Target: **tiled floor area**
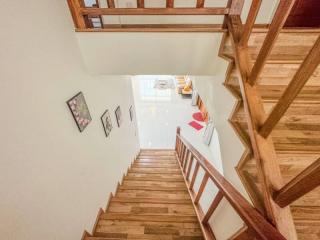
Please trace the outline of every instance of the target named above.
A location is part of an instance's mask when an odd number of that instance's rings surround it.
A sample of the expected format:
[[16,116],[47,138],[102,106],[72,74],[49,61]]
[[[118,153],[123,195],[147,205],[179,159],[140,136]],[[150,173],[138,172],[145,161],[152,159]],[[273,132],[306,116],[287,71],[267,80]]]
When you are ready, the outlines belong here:
[[201,123],[204,127],[198,132],[187,124],[192,120],[192,114],[199,111],[196,106],[191,106],[191,99],[182,98],[182,96],[174,89],[159,90],[154,88],[154,84],[157,79],[174,79],[174,76],[133,76],[133,88],[138,125],[138,128],[141,148],[153,148],[157,149],[166,148],[174,148],[175,142],[175,135],[177,126],[181,127],[182,134],[187,137],[188,140],[197,147],[202,149],[202,151],[209,151],[206,146],[202,143],[202,136],[205,128],[205,124]]

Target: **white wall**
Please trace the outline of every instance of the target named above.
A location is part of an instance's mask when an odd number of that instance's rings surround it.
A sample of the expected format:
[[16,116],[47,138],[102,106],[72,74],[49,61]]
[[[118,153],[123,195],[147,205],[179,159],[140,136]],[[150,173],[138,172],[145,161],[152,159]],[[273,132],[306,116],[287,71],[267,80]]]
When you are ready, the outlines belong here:
[[209,75],[214,73],[216,60],[221,37],[221,33],[118,33],[110,33],[106,32],[92,33],[85,32],[76,34],[84,61],[89,72],[93,74],[116,74],[125,75],[129,74],[136,75],[181,75],[185,74],[200,75]]
[[[99,207],[104,207],[109,193],[115,190],[116,184],[129,165],[138,149],[138,139],[135,135],[135,126],[129,122],[129,106],[133,103],[130,79],[116,76],[93,78],[85,74],[66,1],[31,0],[23,3],[19,1],[1,1],[0,42],[0,107],[1,111],[0,130],[1,134],[0,143],[0,225],[1,239],[12,240],[36,240],[40,239],[79,240],[85,228],[91,231]],[[79,133],[65,102],[80,90],[84,92],[93,120],[83,133]],[[100,120],[100,116],[106,108],[110,109],[114,127],[109,138],[105,137]],[[124,117],[123,127],[117,128],[113,112],[117,105],[121,105]]]

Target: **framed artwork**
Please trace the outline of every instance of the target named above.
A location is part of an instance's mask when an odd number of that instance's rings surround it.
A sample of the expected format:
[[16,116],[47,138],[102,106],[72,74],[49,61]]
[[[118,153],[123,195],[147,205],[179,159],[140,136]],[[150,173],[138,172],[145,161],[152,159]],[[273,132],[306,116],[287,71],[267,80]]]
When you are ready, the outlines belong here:
[[134,115],[133,108],[134,107],[130,106],[129,111],[131,123],[133,121]]
[[120,107],[119,105],[115,111],[115,113],[117,121],[118,127],[120,127],[122,122],[122,116]]
[[77,125],[80,132],[82,132],[88,125],[91,121],[92,119],[87,105],[83,94],[84,93],[80,92],[66,102]]
[[108,110],[106,110],[101,117],[101,119],[103,126],[106,137],[108,137],[112,129],[112,123],[110,115]]

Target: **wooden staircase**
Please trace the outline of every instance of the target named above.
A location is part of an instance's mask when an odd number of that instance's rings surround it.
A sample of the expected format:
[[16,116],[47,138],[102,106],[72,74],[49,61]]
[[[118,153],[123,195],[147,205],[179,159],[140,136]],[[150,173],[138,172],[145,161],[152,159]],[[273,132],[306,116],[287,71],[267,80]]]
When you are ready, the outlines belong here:
[[182,240],[197,240],[204,239],[196,214],[177,160],[176,154],[174,150],[142,150],[131,166],[127,173],[123,178],[122,183],[118,185],[115,196],[111,195],[109,201],[106,211],[100,210],[92,235],[86,233],[83,240],[126,239]]
[[[313,171],[319,171],[320,143],[320,67],[318,66],[283,116],[271,132],[271,137],[276,157],[276,163],[279,167],[282,179],[282,185],[286,185],[299,174],[313,164]],[[274,43],[273,49],[268,57],[260,75],[255,84],[256,91],[261,98],[262,105],[267,115],[271,114],[274,107],[279,101],[311,49],[315,44],[320,35],[320,29],[283,29]],[[235,63],[236,58],[230,35],[225,34],[220,50],[220,56],[229,61],[229,66],[226,77],[225,85],[238,101],[230,117],[229,121],[246,148],[245,152],[239,162],[237,169],[239,175],[254,204],[263,214],[267,215],[267,210],[265,209],[263,195],[265,191],[261,183],[259,168],[255,159],[248,124],[243,95],[241,91],[241,79],[239,75],[239,70]],[[299,240],[315,240],[320,239],[320,187],[317,187],[290,204],[291,214]],[[247,49],[252,66],[256,61],[269,29],[253,29],[248,42]],[[300,187],[299,191],[308,186],[312,181]],[[319,181],[314,178],[314,182]]]

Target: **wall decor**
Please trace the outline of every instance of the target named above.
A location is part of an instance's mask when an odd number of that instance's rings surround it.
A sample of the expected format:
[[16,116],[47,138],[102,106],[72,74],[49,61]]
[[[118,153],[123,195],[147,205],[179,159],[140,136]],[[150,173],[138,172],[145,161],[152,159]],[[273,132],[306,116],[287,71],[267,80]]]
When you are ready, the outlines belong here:
[[131,105],[129,109],[129,113],[131,122],[132,122],[134,117],[134,113],[132,105]]
[[87,105],[83,94],[84,93],[80,92],[67,101],[67,104],[70,110],[77,125],[80,132],[82,132],[88,125],[91,121],[92,119]]
[[112,123],[110,115],[108,110],[106,110],[101,117],[101,119],[103,126],[106,137],[108,137],[113,127],[112,128]]
[[117,121],[118,127],[120,127],[122,122],[122,116],[120,107],[119,105],[115,111],[115,113]]

